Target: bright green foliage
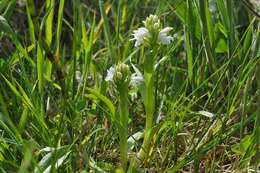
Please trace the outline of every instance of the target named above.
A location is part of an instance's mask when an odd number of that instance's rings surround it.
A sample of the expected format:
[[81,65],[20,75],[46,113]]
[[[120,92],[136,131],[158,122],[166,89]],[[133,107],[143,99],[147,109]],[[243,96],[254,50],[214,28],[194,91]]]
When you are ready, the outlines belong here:
[[[93,0],[89,1],[77,0],[48,0],[44,1],[22,0],[0,0],[0,172],[156,172],[260,172],[260,42],[259,5],[257,0]],[[141,44],[136,44],[136,31],[145,26],[143,37],[138,37]],[[111,80],[107,80],[108,68],[114,66],[116,72]],[[136,78],[138,85],[131,85]]]

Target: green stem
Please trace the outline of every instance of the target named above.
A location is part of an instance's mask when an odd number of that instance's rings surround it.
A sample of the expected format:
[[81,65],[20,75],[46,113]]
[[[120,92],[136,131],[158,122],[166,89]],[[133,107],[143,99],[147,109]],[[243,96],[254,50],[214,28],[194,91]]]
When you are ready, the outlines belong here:
[[145,94],[145,105],[146,117],[146,121],[144,135],[144,140],[141,148],[138,154],[138,156],[141,161],[145,161],[148,157],[151,143],[152,135],[153,123],[155,104],[154,85],[154,71],[153,67],[154,65],[154,61],[155,55],[153,54],[152,56],[148,56],[149,58],[150,59],[146,58],[145,63],[146,64],[144,73],[144,77],[146,89]]
[[129,115],[128,108],[128,91],[127,93],[128,88],[126,84],[122,84],[124,85],[120,87],[120,121],[119,130],[120,146],[121,164],[122,168],[126,171],[127,167],[127,160],[128,162],[127,155],[127,147],[128,129],[128,119]]

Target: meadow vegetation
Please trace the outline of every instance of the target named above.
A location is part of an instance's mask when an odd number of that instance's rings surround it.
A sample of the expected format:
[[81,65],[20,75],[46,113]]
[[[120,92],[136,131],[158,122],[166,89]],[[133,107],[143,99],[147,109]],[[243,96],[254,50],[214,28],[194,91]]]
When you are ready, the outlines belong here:
[[77,172],[81,173],[90,172],[170,172],[260,172],[260,2],[256,0],[84,0],[0,0],[0,172],[6,173],[17,172],[23,173],[30,172]]

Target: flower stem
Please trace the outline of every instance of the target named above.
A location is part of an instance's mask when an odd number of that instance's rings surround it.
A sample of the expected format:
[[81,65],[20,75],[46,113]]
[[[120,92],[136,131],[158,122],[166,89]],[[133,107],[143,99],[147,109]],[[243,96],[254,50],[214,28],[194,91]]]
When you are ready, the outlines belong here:
[[154,53],[152,53],[152,56],[148,58],[145,59],[145,63],[144,76],[146,89],[145,94],[145,105],[146,117],[146,121],[144,135],[144,140],[141,148],[138,154],[138,156],[141,161],[145,161],[148,158],[149,154],[152,136],[153,123],[155,104],[154,85],[154,70],[153,68],[154,64],[154,60],[153,60],[155,57]]
[[128,169],[127,168],[127,160],[128,162],[127,153],[127,146],[128,128],[128,119],[129,115],[128,106],[128,101],[127,94],[128,96],[127,88],[128,90],[127,85],[123,84],[124,85],[120,87],[120,101],[119,99],[120,105],[120,120],[119,129],[120,147],[121,165],[124,170]]

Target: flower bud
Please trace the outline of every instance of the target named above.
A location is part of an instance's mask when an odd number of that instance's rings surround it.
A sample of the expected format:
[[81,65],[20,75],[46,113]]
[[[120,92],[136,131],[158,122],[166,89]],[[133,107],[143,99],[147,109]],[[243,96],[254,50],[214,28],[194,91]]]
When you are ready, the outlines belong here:
[[151,32],[158,30],[160,27],[160,21],[157,15],[149,15],[151,16],[147,17],[145,21],[143,22],[146,28]]
[[115,70],[114,82],[118,85],[118,84],[122,84],[127,82],[127,84],[130,80],[130,70],[129,66],[123,63],[120,63],[116,65]]
[[160,28],[160,23],[158,22],[154,24],[154,28],[155,30],[159,30]]
[[121,72],[117,71],[115,75],[115,81],[119,81],[122,80],[123,76]]

